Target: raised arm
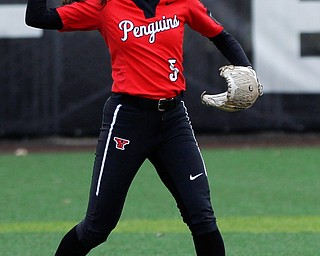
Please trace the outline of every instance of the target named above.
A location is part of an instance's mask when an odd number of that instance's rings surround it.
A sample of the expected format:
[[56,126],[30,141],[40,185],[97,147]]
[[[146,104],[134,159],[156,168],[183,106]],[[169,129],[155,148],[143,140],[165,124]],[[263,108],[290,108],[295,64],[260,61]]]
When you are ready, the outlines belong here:
[[47,5],[47,1],[45,0],[28,0],[28,2],[26,10],[25,21],[27,25],[32,27],[44,29],[52,29],[59,30],[63,28],[63,24],[61,19],[58,13],[55,8],[48,8]]

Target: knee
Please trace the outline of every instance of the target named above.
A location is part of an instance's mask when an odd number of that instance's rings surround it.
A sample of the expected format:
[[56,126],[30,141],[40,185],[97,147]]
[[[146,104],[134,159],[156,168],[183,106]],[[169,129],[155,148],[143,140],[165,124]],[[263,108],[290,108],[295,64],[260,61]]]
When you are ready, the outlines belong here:
[[213,215],[211,216],[205,216],[199,217],[201,216],[195,216],[185,223],[188,225],[188,226],[190,230],[193,235],[199,235],[209,233],[214,231],[218,229],[216,221],[216,219]]
[[85,220],[83,221],[77,225],[77,233],[78,237],[82,244],[83,244],[89,248],[93,248],[105,242],[114,227],[106,228],[99,225],[95,225]]

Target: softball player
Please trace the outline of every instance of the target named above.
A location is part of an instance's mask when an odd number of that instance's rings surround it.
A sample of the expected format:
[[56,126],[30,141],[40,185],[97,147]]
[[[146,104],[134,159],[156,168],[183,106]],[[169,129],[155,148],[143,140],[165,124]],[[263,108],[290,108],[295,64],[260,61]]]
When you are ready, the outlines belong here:
[[192,233],[196,254],[202,256],[218,256],[225,255],[224,243],[218,228],[211,202],[206,169],[192,129],[183,97],[186,86],[183,74],[183,40],[185,24],[211,40],[232,65],[250,66],[250,62],[239,43],[213,18],[207,8],[198,0],[86,0],[54,8],[48,10],[46,0],[29,0],[26,13],[26,23],[30,26],[46,29],[54,29],[62,31],[99,30],[110,52],[113,78],[112,93],[104,106],[101,130],[97,146],[88,206],[85,218],[65,235],[56,252],[55,256],[74,256],[87,255],[90,250],[107,240],[110,233],[115,227],[120,217],[129,187],[140,166],[147,158],[153,164],[159,176],[176,201],[182,217]]

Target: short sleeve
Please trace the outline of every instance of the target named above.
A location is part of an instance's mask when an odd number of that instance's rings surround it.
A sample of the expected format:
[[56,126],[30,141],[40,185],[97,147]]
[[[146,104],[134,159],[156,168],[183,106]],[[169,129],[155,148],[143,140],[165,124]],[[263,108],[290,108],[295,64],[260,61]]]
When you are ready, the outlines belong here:
[[222,32],[223,28],[224,29],[222,25],[212,17],[210,12],[204,4],[199,0],[187,0],[188,10],[188,14],[186,23],[187,23],[189,27],[206,37],[213,37],[217,35]]
[[75,2],[71,4],[62,6],[56,9],[59,14],[63,24],[63,28],[59,31],[65,31],[88,30],[99,30],[101,21],[100,18],[100,14],[103,7],[98,0],[87,0],[82,2]]

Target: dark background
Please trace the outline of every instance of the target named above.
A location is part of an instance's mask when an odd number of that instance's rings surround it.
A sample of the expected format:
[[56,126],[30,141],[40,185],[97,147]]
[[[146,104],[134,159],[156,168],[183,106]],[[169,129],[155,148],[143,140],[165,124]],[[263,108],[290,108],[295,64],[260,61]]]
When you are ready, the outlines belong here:
[[[0,39],[0,137],[39,136],[55,135],[78,136],[96,136],[99,131],[103,104],[109,95],[112,83],[109,56],[108,52],[101,37],[98,32],[83,32],[61,33],[54,31],[44,31],[44,36],[39,39]],[[185,36],[185,74],[187,81],[187,92],[185,98],[195,132],[202,134],[218,134],[273,131],[290,132],[301,132],[318,131],[320,126],[320,94],[266,94],[257,101],[254,107],[242,112],[228,113],[204,106],[200,102],[200,95],[205,90],[213,93],[226,91],[225,82],[219,77],[218,70],[220,66],[227,64],[225,60],[208,39],[187,28]],[[254,65],[251,26],[251,0],[239,0],[217,1],[205,0],[203,1],[212,12],[216,19],[220,21],[230,33],[234,35],[242,45]],[[300,35],[306,48],[301,50],[303,54],[310,54],[312,47],[308,47],[308,40],[313,41],[315,35]],[[0,9],[2,4],[26,3],[26,1],[0,1]],[[54,0],[52,6],[58,3]]]

